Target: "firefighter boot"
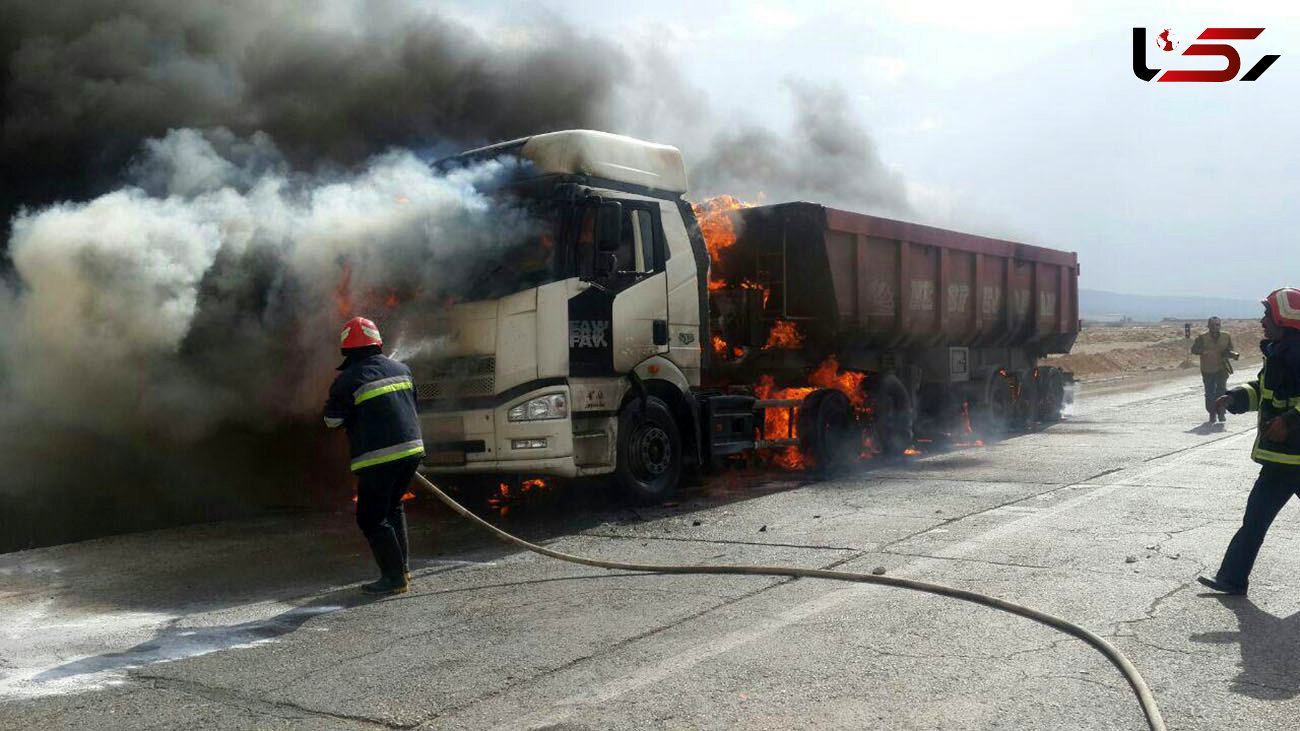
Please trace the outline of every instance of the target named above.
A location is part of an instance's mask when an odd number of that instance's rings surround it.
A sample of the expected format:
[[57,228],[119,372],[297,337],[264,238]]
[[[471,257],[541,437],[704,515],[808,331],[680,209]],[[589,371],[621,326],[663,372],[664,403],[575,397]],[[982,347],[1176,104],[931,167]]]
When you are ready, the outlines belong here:
[[369,540],[376,562],[381,570],[381,577],[378,581],[361,586],[362,593],[380,596],[404,593],[408,591],[408,585],[403,569],[401,548],[392,530],[380,532]]

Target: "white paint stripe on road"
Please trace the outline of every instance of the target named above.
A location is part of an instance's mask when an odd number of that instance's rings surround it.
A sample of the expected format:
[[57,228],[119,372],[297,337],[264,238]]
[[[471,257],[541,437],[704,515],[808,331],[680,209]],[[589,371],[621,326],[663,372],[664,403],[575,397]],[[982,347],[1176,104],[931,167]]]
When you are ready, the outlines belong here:
[[[581,693],[564,698],[542,717],[520,724],[527,729],[561,722],[571,716],[582,706],[601,704],[686,671],[707,660],[746,644],[773,634],[793,624],[835,608],[866,593],[881,591],[886,587],[857,584],[834,590],[785,611],[770,619],[709,641]],[[1094,487],[1085,482],[1072,487],[1079,489],[1092,488],[1089,492],[1034,512],[938,551],[934,557],[919,559],[900,566],[894,573],[917,575],[947,565],[947,559],[966,556],[992,543],[1102,498],[1121,488],[1133,489],[1119,482]],[[1170,470],[1197,455],[1197,448],[1173,454],[1156,464],[1151,464],[1128,476],[1132,480],[1145,479]],[[1210,444],[1251,436],[1249,431],[1216,440]]]

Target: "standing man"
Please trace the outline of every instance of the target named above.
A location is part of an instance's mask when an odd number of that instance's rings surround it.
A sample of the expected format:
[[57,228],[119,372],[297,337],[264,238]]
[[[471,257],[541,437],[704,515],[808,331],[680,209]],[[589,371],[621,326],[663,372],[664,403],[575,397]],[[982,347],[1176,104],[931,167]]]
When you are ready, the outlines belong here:
[[398,594],[408,591],[408,542],[402,498],[424,454],[410,368],[381,354],[382,339],[378,328],[370,319],[354,317],[346,323],[341,336],[342,363],[324,408],[324,421],[329,428],[345,427],[351,451],[351,468],[357,478],[357,523],[368,542],[382,575],[378,581],[362,586],[362,592],[374,595]]
[[1300,289],[1284,288],[1272,292],[1264,302],[1266,311],[1261,321],[1266,339],[1261,344],[1264,363],[1257,380],[1232,390],[1217,400],[1215,407],[1237,413],[1259,411],[1258,428],[1251,457],[1263,467],[1248,499],[1242,524],[1231,541],[1215,578],[1198,577],[1199,582],[1217,591],[1237,595],[1247,593],[1249,576],[1265,535],[1275,517],[1292,495],[1300,494]]
[[1226,381],[1232,370],[1229,359],[1237,359],[1240,355],[1233,350],[1230,336],[1221,332],[1221,320],[1217,317],[1211,317],[1208,321],[1208,331],[1197,336],[1191,347],[1191,353],[1200,356],[1200,367],[1203,379],[1205,398],[1205,405],[1208,415],[1208,422],[1212,423],[1216,421],[1226,422],[1226,416],[1222,410],[1215,408],[1216,400],[1226,392]]

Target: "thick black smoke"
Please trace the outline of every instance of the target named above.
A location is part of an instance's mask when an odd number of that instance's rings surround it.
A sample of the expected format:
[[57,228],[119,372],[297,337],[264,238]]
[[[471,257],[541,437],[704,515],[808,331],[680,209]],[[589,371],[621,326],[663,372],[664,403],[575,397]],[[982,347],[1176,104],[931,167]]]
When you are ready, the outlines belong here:
[[499,38],[487,37],[423,3],[389,0],[284,1],[246,0],[198,3],[163,0],[0,0],[0,90],[4,111],[0,126],[0,218],[7,221],[19,205],[37,206],[65,199],[82,199],[113,188],[143,140],[163,136],[170,128],[225,128],[242,137],[259,131],[269,136],[295,167],[315,167],[326,161],[349,166],[394,146],[418,150],[438,143],[448,148],[571,127],[608,128],[613,121],[615,91],[628,73],[629,59],[616,47],[557,24]]

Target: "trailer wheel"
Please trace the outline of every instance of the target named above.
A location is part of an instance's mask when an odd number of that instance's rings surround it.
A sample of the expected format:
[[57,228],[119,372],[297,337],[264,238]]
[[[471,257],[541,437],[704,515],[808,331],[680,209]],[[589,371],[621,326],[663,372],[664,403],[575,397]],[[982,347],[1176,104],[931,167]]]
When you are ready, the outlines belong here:
[[912,445],[915,414],[910,395],[907,388],[898,377],[892,374],[887,374],[881,378],[871,390],[871,403],[875,413],[873,428],[874,442],[883,457],[900,457],[906,449]]
[[855,463],[861,452],[861,432],[857,429],[852,407],[846,395],[834,389],[820,389],[808,395],[800,406],[797,425],[801,450],[813,456],[818,472],[829,475],[843,470]]
[[1065,398],[1064,378],[1059,368],[1051,367],[1043,367],[1038,369],[1037,384],[1036,416],[1039,421],[1046,423],[1053,423],[1060,420]]
[[668,406],[657,397],[648,396],[643,410],[641,398],[632,399],[624,406],[619,416],[615,477],[620,488],[629,499],[638,504],[653,504],[665,500],[675,492],[682,475],[682,447],[679,429]]

